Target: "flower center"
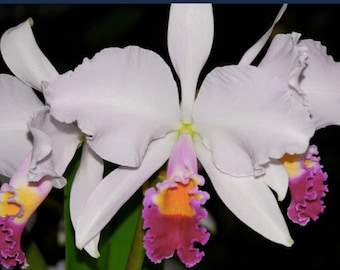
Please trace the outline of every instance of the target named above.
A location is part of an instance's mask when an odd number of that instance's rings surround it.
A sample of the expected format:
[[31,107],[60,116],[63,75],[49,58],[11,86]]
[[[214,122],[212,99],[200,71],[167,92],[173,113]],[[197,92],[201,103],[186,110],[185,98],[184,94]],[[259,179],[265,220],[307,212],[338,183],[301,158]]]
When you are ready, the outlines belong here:
[[180,182],[173,187],[169,187],[160,191],[159,195],[156,195],[155,202],[158,206],[162,215],[175,215],[186,216],[191,217],[195,215],[195,210],[191,204],[192,199],[200,200],[202,196],[200,194],[196,194],[191,190],[197,187],[197,183],[194,179],[190,179],[188,183],[184,184]]
[[182,125],[179,129],[178,132],[180,137],[181,133],[182,135],[184,131],[187,131],[190,136],[193,137],[196,132],[196,131],[193,125],[191,124],[182,123]]
[[[15,216],[19,213],[21,208],[18,204],[13,201],[13,198],[16,195],[12,192],[6,191],[1,194],[2,197],[0,203],[0,215],[1,217],[5,217],[7,215],[11,216]],[[12,199],[12,202],[9,201],[11,201]]]

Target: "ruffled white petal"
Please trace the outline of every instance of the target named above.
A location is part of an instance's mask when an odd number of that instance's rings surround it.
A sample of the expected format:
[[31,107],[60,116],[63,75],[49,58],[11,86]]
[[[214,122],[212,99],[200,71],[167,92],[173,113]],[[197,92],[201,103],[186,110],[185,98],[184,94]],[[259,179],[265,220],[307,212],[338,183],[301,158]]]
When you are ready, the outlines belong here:
[[1,174],[7,177],[11,177],[19,164],[32,149],[32,143],[28,128],[27,123],[36,111],[37,111],[44,106],[34,93],[32,89],[13,76],[4,74],[0,74],[0,139],[1,143],[0,152],[0,174]]
[[287,246],[291,246],[293,242],[277,202],[274,195],[263,180],[260,178],[255,179],[254,177],[233,177],[223,173],[217,169],[211,159],[211,153],[203,146],[197,137],[195,140],[195,146],[198,158],[205,169],[217,193],[225,204],[237,217],[251,228],[271,241]]
[[276,160],[272,159],[265,167],[266,171],[262,178],[268,186],[276,192],[278,200],[281,201],[284,199],[287,193],[289,180],[288,175],[288,173],[284,165],[278,160]]
[[214,27],[213,14],[211,4],[172,4],[170,10],[168,32],[168,48],[170,57],[173,65],[180,79],[181,87],[181,99],[182,121],[191,123],[191,113],[197,87],[197,83],[200,72],[208,57],[212,46]]
[[61,188],[67,183],[63,175],[69,163],[72,159],[79,144],[82,137],[82,135],[75,125],[62,123],[53,118],[50,114],[49,107],[45,106],[42,110],[38,112],[29,124],[29,127],[33,136],[34,146],[32,155],[32,159],[29,172],[30,181],[38,181],[45,175],[52,177],[54,187]]
[[277,76],[281,79],[286,81],[294,91],[291,91],[293,95],[307,105],[308,102],[303,91],[300,87],[301,74],[306,65],[307,53],[307,48],[304,46],[298,44],[301,34],[294,32],[290,34],[277,34],[271,43],[269,48],[266,54],[258,66],[259,67],[267,70],[272,73],[273,76]]
[[251,66],[227,66],[214,69],[205,79],[195,103],[193,113],[194,125],[204,144],[212,152],[214,164],[224,172],[236,176],[260,175],[264,173],[263,164],[269,162],[270,158],[279,159],[286,153],[302,153],[307,149],[310,139],[314,132],[314,127],[304,106],[292,98],[287,84],[267,71]]
[[15,75],[20,79],[35,89],[41,91],[42,83],[44,81],[49,81],[55,79],[58,75],[58,73],[50,62],[42,52],[37,44],[32,31],[33,20],[30,18],[24,22],[15,27],[9,29],[1,36],[0,47],[2,56],[6,64],[13,73]]
[[243,56],[239,63],[240,64],[251,64],[258,54],[262,49],[266,43],[270,36],[276,24],[281,18],[287,7],[287,4],[283,4],[271,27],[268,30],[251,48],[247,50],[247,51]]
[[78,223],[75,229],[76,237],[76,244],[78,248],[82,248],[97,235],[116,213],[120,208],[137,190],[152,174],[164,164],[169,157],[170,154],[177,137],[177,132],[174,132],[161,139],[159,139],[151,143],[145,156],[141,164],[138,168],[120,167],[112,172],[103,179],[88,199],[78,220]]
[[[100,159],[88,145],[87,143],[84,143],[82,151],[81,161],[73,182],[70,195],[70,214],[72,223],[75,228],[78,221],[80,215],[85,205],[87,200],[93,191],[98,186],[101,181],[103,177],[104,169],[104,164],[102,159]],[[92,257],[97,258],[99,257],[98,245],[100,237],[100,233],[98,233],[84,248]]]
[[127,47],[123,49],[117,48],[106,49],[97,54],[91,60],[85,59],[82,65],[76,68],[74,72],[69,72],[61,76],[55,81],[48,84],[44,92],[47,103],[51,105],[51,112],[58,120],[68,123],[76,121],[79,127],[87,136],[87,140],[93,150],[103,158],[117,164],[129,166],[138,166],[142,160],[149,144],[153,140],[164,136],[179,126],[179,108],[177,87],[169,67],[158,55],[151,51],[136,47]]
[[340,63],[335,61],[331,56],[327,54],[326,49],[321,43],[313,40],[302,40],[299,44],[306,47],[308,52],[307,66],[304,71],[301,80],[301,88],[305,93],[311,105],[311,117],[316,129],[320,129],[329,125],[340,125]]

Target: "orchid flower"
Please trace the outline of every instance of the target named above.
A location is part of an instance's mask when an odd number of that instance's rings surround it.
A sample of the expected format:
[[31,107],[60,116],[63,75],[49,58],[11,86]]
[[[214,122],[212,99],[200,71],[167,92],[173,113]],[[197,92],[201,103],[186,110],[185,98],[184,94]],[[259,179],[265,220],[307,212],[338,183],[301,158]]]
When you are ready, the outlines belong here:
[[[1,197],[0,201],[1,209],[1,236],[2,242],[0,252],[0,263],[6,267],[14,266],[18,263],[24,267],[28,265],[24,254],[20,246],[20,240],[22,232],[28,220],[34,211],[41,203],[48,194],[53,186],[61,187],[67,182],[62,176],[74,152],[75,143],[66,145],[55,150],[51,153],[51,144],[58,145],[61,140],[78,143],[79,138],[76,127],[58,122],[50,116],[48,107],[44,106],[31,87],[41,92],[42,82],[49,80],[59,75],[55,69],[42,53],[35,41],[31,28],[32,21],[29,19],[23,23],[5,32],[1,39],[1,53],[9,67],[17,77],[4,74],[0,74],[0,107],[1,113],[0,122],[1,130],[0,134],[2,141],[0,160],[0,174],[12,179],[1,186]],[[50,165],[47,170],[40,170],[37,174],[35,169],[40,168],[38,162],[42,152],[48,157],[41,163]],[[32,150],[32,141],[39,142]]]
[[[66,184],[66,179],[62,176],[67,166],[71,160],[81,140],[82,135],[75,125],[68,125],[57,121],[49,114],[49,106],[41,106],[41,109],[32,116],[28,124],[35,146],[32,153],[32,158],[29,170],[29,175],[30,181],[38,181],[46,175],[51,176],[54,186],[60,188]],[[42,52],[37,44],[32,31],[33,20],[29,18],[24,22],[15,27],[9,29],[2,35],[0,44],[1,48],[1,53],[6,64],[13,73],[13,74],[27,85],[41,92],[44,84],[58,77],[60,75]],[[14,104],[16,101],[15,97],[11,97]],[[7,141],[12,141],[9,137]]]
[[[67,124],[57,121],[50,113],[50,109],[48,103],[40,108],[28,123],[29,131],[33,138],[34,147],[33,148],[31,161],[29,167],[29,181],[38,181],[42,178],[48,176],[51,180],[54,187],[61,188],[65,186],[66,180],[63,175],[79,146],[83,143],[82,156],[82,160],[73,184],[75,190],[79,183],[87,182],[87,192],[83,188],[83,199],[87,198],[92,191],[93,188],[102,178],[104,166],[102,159],[88,146],[86,141],[77,126],[73,124]],[[1,52],[6,64],[15,75],[26,84],[39,91],[50,81],[56,79],[59,75],[53,66],[40,49],[37,44],[32,31],[33,22],[31,18],[24,22],[6,31],[1,38]],[[99,240],[99,236],[85,247],[86,251],[93,256],[98,256],[97,245]],[[71,196],[70,203],[72,209],[75,209],[74,204],[74,196]],[[71,217],[72,221],[77,218],[77,211],[74,210]],[[11,103],[16,104],[15,96],[11,95],[12,100]],[[6,138],[6,141],[10,142],[12,138]],[[83,180],[78,181],[79,177]]]
[[[295,82],[293,84],[298,86],[291,92],[297,101],[305,105],[309,110],[315,131],[330,125],[340,125],[340,93],[338,88],[340,84],[339,76],[340,68],[340,64],[327,54],[326,47],[319,42],[309,39],[300,40],[301,34],[295,33],[290,34],[281,34],[276,36],[272,42],[267,54],[259,65],[260,66],[279,73],[278,69],[289,65],[299,51],[305,52],[306,57],[303,74],[300,78],[299,83]],[[301,225],[306,225],[310,219],[316,220],[325,207],[322,198],[328,190],[327,185],[324,183],[327,178],[327,174],[322,171],[323,167],[320,163],[317,146],[313,145],[302,155],[285,155],[281,160],[286,167],[289,175],[289,189],[291,193],[291,203],[288,209],[288,216],[292,221]]]
[[1,130],[0,135],[2,140],[0,160],[0,170],[1,174],[11,179],[2,184],[0,190],[0,236],[1,240],[0,249],[0,263],[7,268],[15,265],[18,263],[24,267],[28,266],[24,253],[21,249],[20,240],[23,230],[29,218],[35,209],[42,201],[48,193],[50,189],[44,181],[30,185],[25,177],[24,172],[28,170],[30,156],[26,157],[32,150],[32,144],[27,125],[27,122],[32,115],[44,105],[33,92],[31,88],[13,76],[5,74],[0,74],[0,105],[1,115],[0,122]]
[[[248,226],[272,241],[288,246],[293,243],[287,227],[271,188],[275,190],[280,198],[284,197],[288,184],[287,172],[279,159],[285,154],[303,154],[314,131],[313,125],[305,106],[294,99],[290,92],[303,70],[302,62],[303,52],[299,53],[274,76],[271,70],[250,65],[269,37],[274,26],[287,6],[282,7],[272,26],[258,42],[246,52],[238,65],[218,67],[208,74],[200,87],[197,84],[201,71],[210,53],[213,39],[213,14],[211,5],[172,4],[170,10],[168,32],[168,47],[171,61],[179,79],[180,99],[176,82],[169,66],[154,52],[135,46],[123,48],[107,48],[98,53],[91,59],[85,59],[81,65],[44,85],[43,93],[53,117],[62,122],[76,124],[85,135],[89,147],[101,158],[120,165],[99,182],[93,181],[86,185],[77,180],[77,188],[71,188],[75,204],[71,208],[76,234],[76,244],[80,249],[92,241],[119,209],[154,172],[158,170],[169,159],[166,179],[145,193],[143,216],[146,232],[144,243],[149,258],[155,263],[172,256],[175,251],[186,266],[192,266],[200,261],[204,253],[194,246],[194,242],[205,243],[209,236],[205,229],[199,226],[199,220],[207,215],[201,207],[210,196],[199,188],[205,183],[198,171],[196,158],[201,162],[218,194],[229,209]],[[102,174],[102,166],[98,166],[97,170],[91,172],[96,178]],[[83,190],[87,194],[92,187],[92,194],[84,199]],[[92,163],[95,159],[89,158],[84,163]],[[200,92],[195,96],[198,86]],[[170,232],[173,238],[169,239]]]

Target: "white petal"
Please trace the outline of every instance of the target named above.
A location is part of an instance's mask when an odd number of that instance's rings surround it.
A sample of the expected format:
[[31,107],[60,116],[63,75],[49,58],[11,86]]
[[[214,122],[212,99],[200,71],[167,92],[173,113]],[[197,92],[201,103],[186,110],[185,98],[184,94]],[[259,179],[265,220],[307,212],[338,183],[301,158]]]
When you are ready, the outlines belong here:
[[317,129],[325,127],[329,125],[340,125],[340,75],[340,62],[335,62],[333,58],[327,54],[326,49],[320,42],[309,40],[302,40],[299,44],[306,46],[308,51],[307,66],[304,71],[301,81],[301,88],[307,95],[308,99],[311,104],[311,116],[316,128]]
[[0,74],[0,139],[1,143],[0,152],[0,174],[9,177],[11,177],[19,164],[32,149],[32,144],[27,125],[27,123],[36,111],[43,107],[42,103],[34,93],[32,89],[13,76],[4,74]]
[[139,165],[150,142],[165,135],[179,126],[179,110],[177,86],[172,76],[171,70],[159,56],[151,51],[136,47],[128,47],[123,49],[115,48],[106,49],[95,55],[92,60],[85,59],[83,63],[73,72],[68,72],[52,83],[48,84],[44,92],[46,100],[51,106],[51,112],[59,121],[70,123],[76,120],[79,127],[87,136],[88,142],[94,151],[104,159],[120,165],[133,166]]
[[[103,160],[98,157],[88,145],[87,143],[84,143],[82,153],[80,164],[74,179],[71,190],[70,197],[70,214],[72,223],[75,228],[78,221],[80,215],[89,197],[102,180],[104,171],[104,165]],[[92,257],[97,258],[99,257],[98,244],[100,236],[99,232],[84,248]]]
[[194,124],[198,134],[202,137],[203,142],[212,152],[215,165],[221,170],[235,176],[241,176],[260,175],[264,173],[262,165],[268,162],[270,158],[280,159],[285,153],[302,153],[307,149],[310,137],[314,134],[314,128],[308,114],[303,105],[293,99],[286,83],[273,76],[268,72],[252,66],[228,66],[214,69],[205,79],[195,103],[193,114]]
[[276,200],[272,192],[261,178],[256,179],[252,177],[237,178],[223,173],[216,168],[211,159],[211,154],[196,137],[195,144],[198,158],[205,169],[217,193],[225,204],[237,217],[251,228],[271,241],[287,246],[290,246],[294,243],[290,236],[288,229]]
[[294,32],[290,34],[277,34],[271,43],[269,48],[266,54],[258,66],[271,72],[273,76],[277,76],[284,80],[287,80],[287,82],[297,93],[296,94],[303,95],[303,91],[300,89],[301,71],[305,68],[306,64],[307,54],[307,47],[298,44],[301,34]]
[[53,185],[58,188],[62,187],[67,183],[63,175],[69,163],[72,159],[81,139],[82,135],[75,125],[62,123],[54,119],[51,115],[48,107],[45,107],[36,114],[29,125],[29,127],[33,135],[34,145],[31,164],[29,172],[31,182],[32,181],[38,181],[42,177],[46,175],[53,177]]
[[281,201],[285,198],[288,188],[288,186],[289,180],[287,171],[283,164],[278,160],[274,160],[272,159],[266,166],[266,172],[262,177],[263,179],[269,187],[273,189],[276,193],[279,201]]
[[239,63],[240,64],[251,64],[255,58],[262,49],[266,43],[270,36],[273,30],[275,25],[281,18],[287,7],[287,4],[283,4],[281,8],[272,25],[264,35],[245,53]]
[[197,81],[202,68],[209,56],[212,45],[214,30],[214,24],[211,4],[172,4],[170,10],[168,32],[168,48],[171,60],[176,71],[180,79],[181,85],[181,101],[182,117],[184,122],[191,122],[191,113],[197,87]]
[[52,80],[58,76],[58,73],[40,49],[35,40],[31,27],[33,24],[32,18],[27,20],[15,27],[9,29],[2,35],[0,43],[1,53],[6,64],[13,73],[15,75],[20,79],[32,87],[38,90],[41,90],[42,82]]
[[79,218],[78,223],[75,229],[76,233],[76,244],[78,248],[82,248],[96,235],[101,231],[103,227],[107,224],[120,208],[137,190],[153,173],[165,163],[169,156],[177,137],[177,132],[174,132],[161,139],[159,139],[151,143],[141,165],[137,168],[121,167],[115,170],[105,177],[89,197]]

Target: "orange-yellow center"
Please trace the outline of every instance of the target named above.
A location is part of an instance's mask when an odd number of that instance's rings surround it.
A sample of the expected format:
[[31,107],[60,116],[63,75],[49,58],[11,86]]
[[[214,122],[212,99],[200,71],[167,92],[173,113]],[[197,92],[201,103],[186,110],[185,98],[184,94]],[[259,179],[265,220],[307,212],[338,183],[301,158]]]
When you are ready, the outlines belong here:
[[16,195],[15,199],[16,203],[8,202],[8,199],[14,196],[14,194],[7,191],[2,194],[2,199],[0,203],[0,214],[3,218],[7,215],[17,215],[20,210],[20,205],[24,205],[24,211],[22,217],[16,217],[15,220],[21,223],[26,222],[31,215],[36,209],[41,202],[45,197],[37,192],[36,188],[24,186],[25,187],[20,187],[16,188]]
[[302,174],[304,169],[302,165],[303,164],[309,168],[313,167],[313,161],[309,159],[304,159],[302,162],[301,157],[303,155],[297,154],[292,155],[286,154],[280,159],[280,160],[286,168],[290,177],[295,177]]
[[191,217],[195,215],[195,211],[190,202],[193,199],[200,199],[201,196],[198,194],[189,194],[189,191],[197,186],[195,179],[190,179],[188,183],[185,185],[182,183],[176,183],[178,186],[165,188],[156,196],[156,202],[159,207],[160,211],[163,215],[175,215],[186,216]]
[[0,203],[0,216],[3,217],[8,216],[6,215],[13,216],[14,216],[18,214],[20,210],[20,206],[17,204],[12,202],[8,202],[9,199],[13,198],[14,194],[14,193],[6,191],[1,194],[2,197]]

